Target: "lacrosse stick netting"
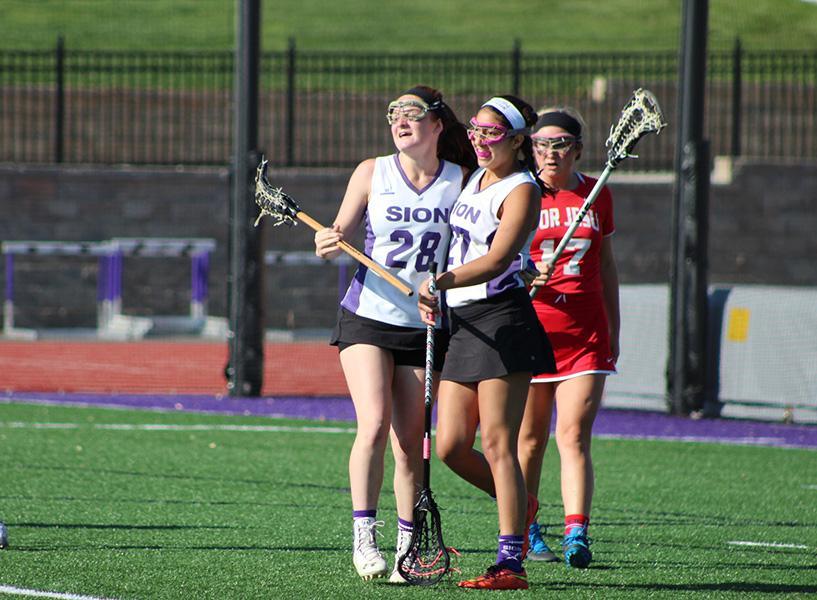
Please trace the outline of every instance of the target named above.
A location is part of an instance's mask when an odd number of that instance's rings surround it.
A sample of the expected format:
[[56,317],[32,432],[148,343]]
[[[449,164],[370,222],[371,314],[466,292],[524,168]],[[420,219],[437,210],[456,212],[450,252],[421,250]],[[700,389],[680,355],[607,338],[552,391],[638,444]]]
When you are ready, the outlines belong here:
[[606,144],[608,148],[608,157],[607,166],[613,169],[626,158],[638,158],[631,152],[639,140],[645,135],[651,133],[658,133],[667,125],[663,118],[663,114],[657,100],[652,92],[639,87],[622,110],[618,120],[611,128]]
[[254,195],[256,203],[261,210],[253,225],[257,226],[263,216],[268,216],[272,218],[275,226],[283,224],[290,226],[297,225],[297,213],[302,211],[296,202],[279,188],[274,188],[267,180],[266,173],[268,161],[263,159],[257,168]]
[[616,123],[612,126],[606,143],[608,159],[605,168],[568,229],[548,260],[550,269],[544,283],[532,286],[530,290],[530,297],[534,298],[540,289],[545,285],[552,275],[552,268],[570,241],[612,173],[619,163],[628,158],[638,158],[632,152],[639,140],[649,133],[659,133],[666,126],[661,109],[656,98],[650,91],[638,88],[624,107]]
[[[255,200],[261,211],[255,222],[256,227],[263,216],[268,216],[273,219],[276,226],[283,224],[290,226],[296,225],[299,220],[317,232],[323,230],[324,226],[304,212],[293,199],[280,188],[274,188],[267,179],[266,174],[268,162],[265,158],[258,166],[255,182]],[[391,273],[384,267],[356,248],[344,241],[340,241],[337,245],[342,250],[373,271],[406,296],[413,296],[413,290],[405,283]]]

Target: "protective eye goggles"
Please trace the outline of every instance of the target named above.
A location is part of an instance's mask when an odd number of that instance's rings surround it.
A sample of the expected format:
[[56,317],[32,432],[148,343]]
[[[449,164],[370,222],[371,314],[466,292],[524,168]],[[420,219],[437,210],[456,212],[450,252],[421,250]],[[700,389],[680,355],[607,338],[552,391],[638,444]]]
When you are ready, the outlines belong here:
[[480,123],[474,118],[469,120],[468,137],[472,142],[487,145],[497,144],[507,138],[520,133],[525,133],[526,129],[509,129],[501,124],[493,123]]
[[406,100],[404,101],[393,101],[388,106],[386,118],[389,124],[392,125],[404,118],[410,121],[421,121],[427,114],[430,107],[425,103],[419,100]]
[[562,154],[567,153],[577,143],[581,141],[581,138],[571,136],[551,137],[539,137],[533,136],[532,140],[534,151],[540,154],[543,154],[552,151]]

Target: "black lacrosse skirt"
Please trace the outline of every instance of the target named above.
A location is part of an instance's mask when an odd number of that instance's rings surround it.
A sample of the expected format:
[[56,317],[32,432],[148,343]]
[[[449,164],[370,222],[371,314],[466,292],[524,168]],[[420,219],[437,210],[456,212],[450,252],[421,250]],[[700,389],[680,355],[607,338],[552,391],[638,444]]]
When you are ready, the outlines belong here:
[[493,297],[450,310],[451,337],[441,379],[469,383],[501,377],[517,372],[542,373],[554,373],[556,369],[554,356],[550,342],[534,311],[527,290],[518,287]]
[[[425,368],[427,330],[397,326],[360,316],[340,307],[336,324],[329,343],[338,347],[341,351],[354,344],[367,344],[391,351],[395,365],[401,365]],[[449,334],[447,330],[436,329],[434,337],[434,370],[438,372],[442,369],[449,341]]]

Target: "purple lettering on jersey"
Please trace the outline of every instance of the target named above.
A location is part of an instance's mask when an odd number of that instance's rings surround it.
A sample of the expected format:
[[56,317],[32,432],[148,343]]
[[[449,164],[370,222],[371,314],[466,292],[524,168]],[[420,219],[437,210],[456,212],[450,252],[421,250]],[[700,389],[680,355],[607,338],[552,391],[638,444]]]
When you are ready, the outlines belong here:
[[410,222],[427,223],[432,221],[435,223],[447,223],[449,218],[450,209],[437,207],[433,209],[422,207],[413,208],[409,207],[389,206],[386,210],[386,220],[392,222]]
[[434,209],[434,222],[437,223],[443,222],[448,224],[450,215],[450,208],[440,208],[438,207]]
[[432,216],[432,211],[426,208],[417,208],[413,210],[412,209],[411,214],[412,220],[422,223],[426,223],[430,221]]
[[474,224],[476,224],[481,212],[480,209],[468,205],[464,203],[456,202],[453,208],[453,214],[464,219],[469,220]]
[[401,207],[397,206],[390,206],[386,208],[386,220],[392,222],[402,221],[402,212]]

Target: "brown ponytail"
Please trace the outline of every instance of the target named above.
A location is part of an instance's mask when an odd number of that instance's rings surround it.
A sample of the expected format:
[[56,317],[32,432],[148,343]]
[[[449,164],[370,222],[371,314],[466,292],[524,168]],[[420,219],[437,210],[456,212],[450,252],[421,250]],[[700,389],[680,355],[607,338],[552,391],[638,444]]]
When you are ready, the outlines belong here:
[[437,159],[445,160],[465,167],[470,171],[477,169],[477,161],[476,156],[467,134],[467,129],[459,120],[453,111],[444,101],[440,91],[425,85],[416,85],[402,94],[417,96],[429,105],[429,112],[442,122],[443,128],[438,140],[437,151]]

